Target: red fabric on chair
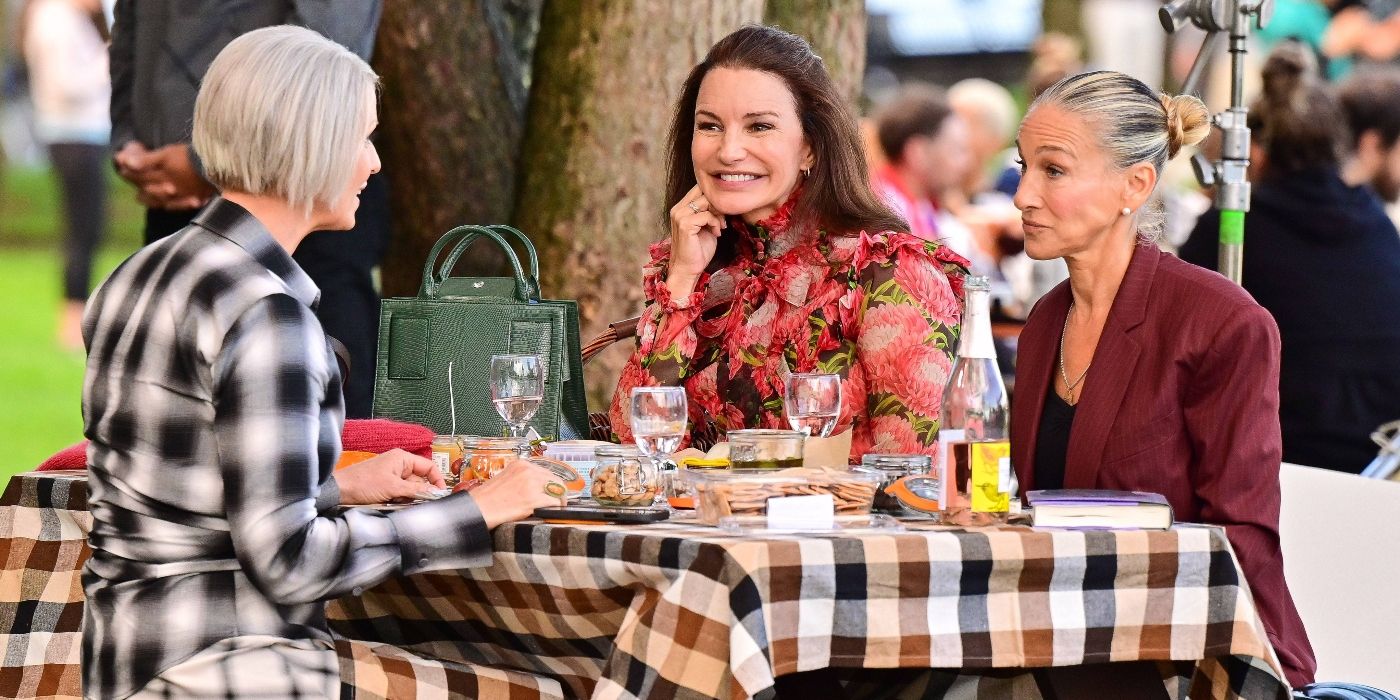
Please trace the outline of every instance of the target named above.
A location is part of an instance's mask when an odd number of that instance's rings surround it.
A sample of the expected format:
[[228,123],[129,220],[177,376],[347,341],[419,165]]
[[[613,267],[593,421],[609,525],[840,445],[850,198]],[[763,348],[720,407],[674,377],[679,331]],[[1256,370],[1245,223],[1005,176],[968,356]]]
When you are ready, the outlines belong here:
[[383,419],[352,419],[346,421],[342,434],[342,449],[376,453],[383,453],[396,447],[425,458],[431,458],[431,446],[435,431],[425,426]]
[[37,467],[37,471],[76,469],[86,469],[86,453],[87,441],[85,440],[74,445],[64,448],[47,459]]
[[[342,450],[382,453],[396,447],[425,458],[431,458],[431,445],[434,433],[431,429],[421,425],[382,419],[351,419],[346,421],[342,434]],[[86,440],[58,451],[38,466],[37,471],[72,469],[86,469]]]

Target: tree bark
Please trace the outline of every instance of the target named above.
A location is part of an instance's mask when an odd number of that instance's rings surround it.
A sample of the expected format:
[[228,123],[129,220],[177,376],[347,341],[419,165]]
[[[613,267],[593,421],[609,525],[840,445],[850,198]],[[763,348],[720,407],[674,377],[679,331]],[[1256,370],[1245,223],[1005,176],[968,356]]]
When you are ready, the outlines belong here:
[[[648,257],[648,246],[665,235],[663,216],[672,203],[662,202],[670,111],[684,77],[716,41],[745,23],[761,20],[764,0],[714,0],[704,5],[680,2],[608,2],[604,0],[549,0],[543,11],[535,58],[519,196],[513,220],[536,244],[542,260],[542,281],[546,297],[578,299],[584,343],[612,322],[640,313],[642,301],[641,269]],[[631,343],[620,343],[589,365],[589,401],[595,411],[607,405]]]
[[866,59],[866,16],[864,0],[768,0],[764,16],[765,22],[806,38],[823,61],[834,82],[854,111],[860,102]]
[[[394,232],[382,269],[382,284],[385,295],[410,295],[419,288],[425,257],[438,237],[453,226],[469,223],[500,223],[508,220],[514,200],[527,97],[528,73],[541,0],[424,0],[385,3],[376,47],[375,66],[382,79],[379,149],[389,183]],[[459,274],[498,274],[503,257],[484,246],[458,265]]]

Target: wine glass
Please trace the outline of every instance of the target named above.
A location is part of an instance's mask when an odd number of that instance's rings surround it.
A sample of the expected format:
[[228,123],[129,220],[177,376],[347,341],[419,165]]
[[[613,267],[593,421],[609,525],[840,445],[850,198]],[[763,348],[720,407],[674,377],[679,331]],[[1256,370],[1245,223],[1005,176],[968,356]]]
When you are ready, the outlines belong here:
[[792,373],[786,383],[784,406],[791,427],[807,436],[828,437],[836,426],[842,405],[841,396],[841,375],[822,373]]
[[512,437],[524,437],[527,425],[540,406],[543,396],[542,364],[538,356],[526,354],[508,354],[492,356],[490,384],[493,403],[497,412],[509,426]]
[[659,470],[661,460],[668,458],[679,446],[687,429],[688,405],[684,387],[637,387],[631,391],[630,423],[637,446],[648,457]]

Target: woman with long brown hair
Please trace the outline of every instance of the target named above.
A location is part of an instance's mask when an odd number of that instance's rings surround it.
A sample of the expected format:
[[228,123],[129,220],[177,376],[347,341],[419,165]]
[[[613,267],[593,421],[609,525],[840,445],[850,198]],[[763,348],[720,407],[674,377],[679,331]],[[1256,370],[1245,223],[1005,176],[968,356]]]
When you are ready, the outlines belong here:
[[935,453],[941,395],[951,366],[960,317],[965,261],[941,245],[908,235],[908,226],[872,194],[855,120],[807,41],[776,28],[747,25],[718,42],[684,82],[672,123],[667,193],[669,237],[653,246],[644,279],[647,307],[640,324],[638,348],[623,373],[610,412],[617,436],[630,440],[625,411],[630,390],[637,386],[684,385],[690,402],[691,437],[742,428],[785,427],[782,397],[788,373],[819,371],[843,376],[843,406],[838,431],[853,427],[852,459],[869,452]]

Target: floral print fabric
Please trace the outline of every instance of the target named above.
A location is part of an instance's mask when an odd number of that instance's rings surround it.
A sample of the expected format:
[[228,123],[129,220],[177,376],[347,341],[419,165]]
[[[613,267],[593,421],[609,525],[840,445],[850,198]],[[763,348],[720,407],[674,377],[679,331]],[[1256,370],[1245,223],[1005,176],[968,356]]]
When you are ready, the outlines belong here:
[[792,201],[756,226],[731,217],[721,237],[733,237],[734,259],[704,274],[689,297],[673,300],[666,285],[670,240],[655,243],[643,277],[647,306],[638,326],[638,346],[623,372],[609,412],[616,439],[632,441],[627,408],[632,387],[684,384],[689,402],[691,440],[743,428],[789,428],[783,406],[785,379],[792,372],[828,372],[842,375],[843,405],[837,432],[853,428],[851,459],[857,461],[867,452],[936,454],[942,393],[952,368],[962,308],[966,261],[943,245],[898,232],[835,235],[790,224]]

